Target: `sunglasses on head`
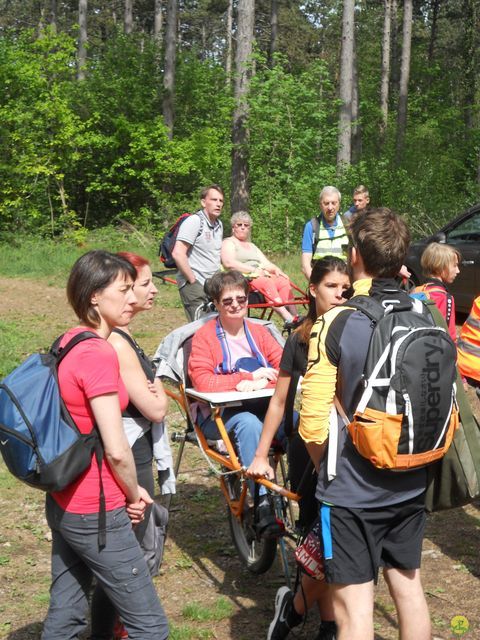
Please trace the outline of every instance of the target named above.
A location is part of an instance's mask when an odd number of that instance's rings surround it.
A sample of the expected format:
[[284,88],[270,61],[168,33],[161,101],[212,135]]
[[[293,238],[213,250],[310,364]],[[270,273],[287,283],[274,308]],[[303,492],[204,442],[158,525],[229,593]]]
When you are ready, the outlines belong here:
[[232,297],[228,297],[221,300],[220,303],[225,307],[231,307],[234,302],[234,301],[240,306],[242,306],[246,304],[247,300],[247,296],[238,296],[234,298]]

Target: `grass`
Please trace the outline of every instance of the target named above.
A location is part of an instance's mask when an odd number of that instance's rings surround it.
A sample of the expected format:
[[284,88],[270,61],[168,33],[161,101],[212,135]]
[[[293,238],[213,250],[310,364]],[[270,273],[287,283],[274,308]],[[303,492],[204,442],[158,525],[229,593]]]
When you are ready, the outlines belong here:
[[[81,246],[65,241],[60,241],[34,236],[19,237],[16,242],[0,243],[0,275],[10,277],[39,278],[46,277],[53,284],[63,284],[74,261],[86,251],[94,249],[103,249],[114,252],[119,251],[131,251],[149,258],[154,270],[161,270],[158,258],[158,238],[134,232],[127,234],[111,228],[93,230],[88,234],[86,242]],[[300,247],[298,253],[292,254],[269,254],[270,259],[287,272],[298,286],[304,289],[305,281],[300,268]],[[267,253],[269,247],[262,247]]]
[[107,228],[89,232],[85,245],[79,246],[67,241],[56,241],[51,239],[32,236],[20,237],[17,242],[5,243],[0,244],[0,275],[11,277],[38,278],[48,277],[51,283],[63,284],[74,261],[85,252],[92,249],[104,249],[110,251],[132,251],[145,256],[152,260],[152,264],[157,264],[157,241],[154,237],[127,235],[111,228]]
[[207,629],[203,629],[193,628],[187,625],[172,625],[171,630],[170,636],[169,636],[171,640],[208,640],[212,638],[216,637],[214,633]]
[[[154,271],[158,266],[157,249],[158,240],[152,237],[132,235],[128,236],[113,229],[102,229],[90,234],[85,245],[81,247],[65,241],[61,242],[33,237],[20,238],[15,242],[0,244],[0,276],[12,278],[26,278],[43,281],[48,285],[64,288],[71,267],[75,260],[89,249],[102,248],[110,251],[127,250],[137,252],[149,258]],[[53,341],[66,327],[59,322],[54,326],[48,312],[48,290],[45,294],[46,306],[43,314],[38,315],[30,314],[27,319],[22,312],[12,308],[8,309],[8,314],[2,314],[4,319],[0,321],[0,380],[31,353],[48,349]],[[304,288],[305,281],[300,269],[300,254],[294,255],[275,255],[270,258],[289,274],[298,287]],[[156,303],[164,309],[181,309],[181,304],[175,285],[161,285],[157,280],[159,291]],[[152,344],[158,344],[158,325],[144,325],[136,337],[148,348]]]
[[230,601],[224,598],[218,598],[212,606],[208,606],[195,602],[190,603],[185,606],[182,611],[182,615],[187,619],[198,622],[219,621],[230,617],[233,613],[234,608]]
[[[31,325],[22,325],[18,322],[12,321],[0,321],[0,378],[2,378],[23,360],[30,353],[34,350],[40,349],[38,328]],[[43,347],[48,346],[43,343]]]

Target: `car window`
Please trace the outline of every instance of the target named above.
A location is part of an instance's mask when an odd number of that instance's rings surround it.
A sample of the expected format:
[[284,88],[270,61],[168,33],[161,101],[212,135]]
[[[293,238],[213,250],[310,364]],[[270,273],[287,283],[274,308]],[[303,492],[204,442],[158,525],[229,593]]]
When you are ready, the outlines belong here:
[[467,242],[478,242],[480,239],[480,213],[477,213],[465,220],[464,220],[448,233],[447,238],[447,242],[450,244],[455,244]]

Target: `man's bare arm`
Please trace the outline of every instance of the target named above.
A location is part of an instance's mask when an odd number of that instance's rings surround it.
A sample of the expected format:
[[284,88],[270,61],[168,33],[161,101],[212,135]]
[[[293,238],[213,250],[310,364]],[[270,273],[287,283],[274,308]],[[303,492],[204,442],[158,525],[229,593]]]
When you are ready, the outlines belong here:
[[312,269],[311,265],[312,257],[312,253],[302,253],[301,260],[301,267],[302,271],[308,281],[310,277]]
[[191,246],[191,245],[181,240],[176,240],[172,253],[174,259],[179,270],[190,284],[194,283],[196,279],[194,274],[190,266],[188,259],[188,252]]

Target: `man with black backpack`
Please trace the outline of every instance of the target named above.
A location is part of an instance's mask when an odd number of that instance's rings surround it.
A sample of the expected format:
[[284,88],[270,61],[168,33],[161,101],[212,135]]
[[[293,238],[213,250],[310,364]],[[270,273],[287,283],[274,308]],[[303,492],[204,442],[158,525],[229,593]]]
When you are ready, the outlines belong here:
[[371,640],[373,636],[374,584],[381,566],[396,608],[402,640],[426,640],[430,638],[430,619],[420,579],[420,563],[425,521],[426,463],[442,456],[448,447],[458,422],[455,410],[455,348],[446,331],[435,326],[427,309],[398,288],[394,279],[404,260],[410,241],[408,228],[402,219],[390,211],[372,209],[368,216],[353,217],[350,229],[349,263],[354,281],[354,295],[348,302],[325,313],[312,328],[306,375],[303,382],[300,433],[318,470],[317,498],[319,502],[326,581],[330,583],[338,631],[337,640]]
[[200,196],[202,209],[185,219],[178,230],[178,234],[172,251],[172,255],[178,269],[177,280],[180,295],[187,318],[192,322],[195,318],[195,312],[199,306],[207,300],[204,288],[204,282],[220,269],[220,256],[223,237],[223,227],[219,217],[222,211],[224,202],[224,194],[222,188],[218,185],[214,184],[203,188]]

